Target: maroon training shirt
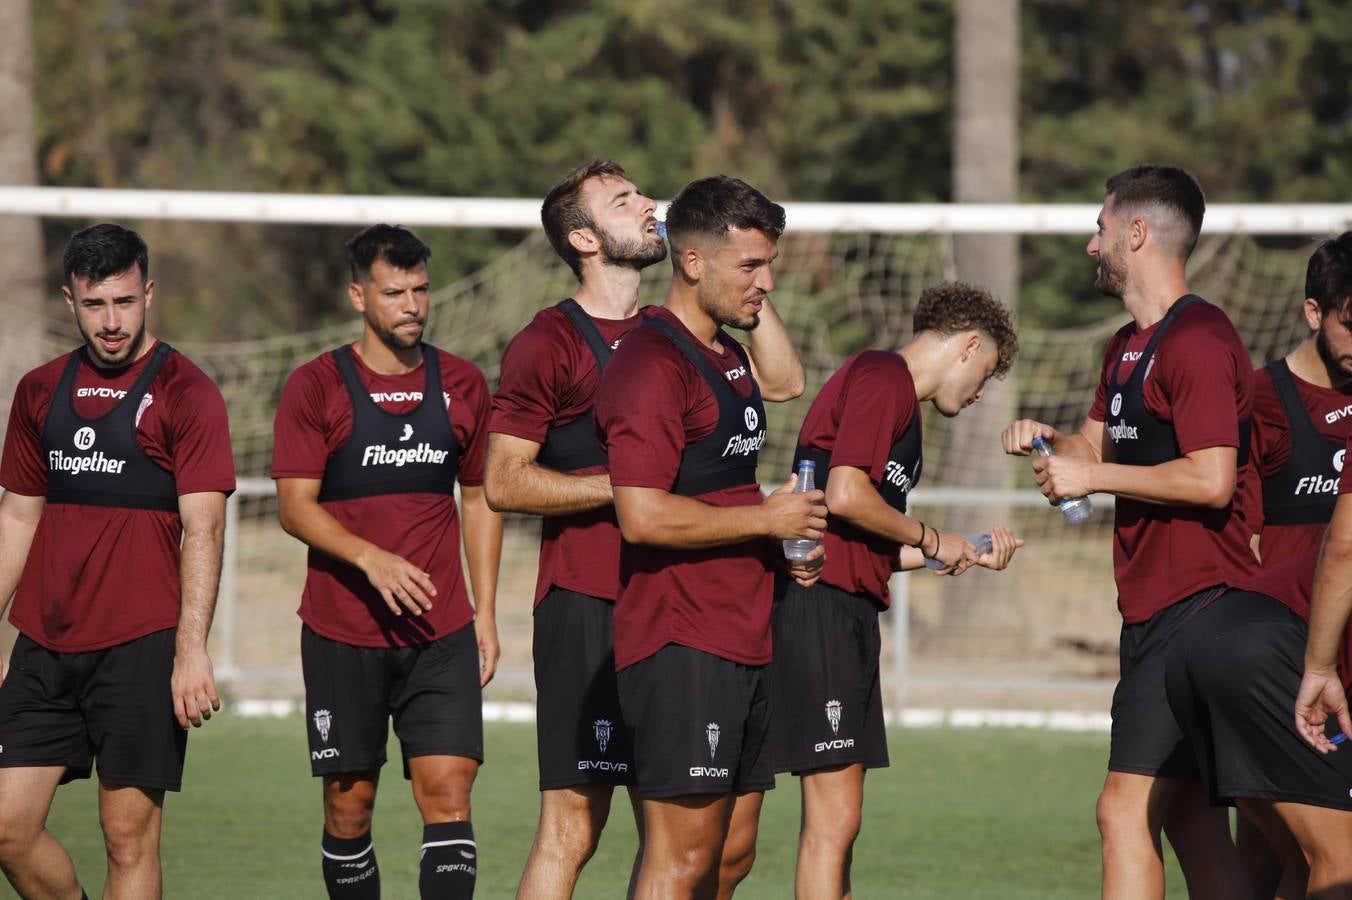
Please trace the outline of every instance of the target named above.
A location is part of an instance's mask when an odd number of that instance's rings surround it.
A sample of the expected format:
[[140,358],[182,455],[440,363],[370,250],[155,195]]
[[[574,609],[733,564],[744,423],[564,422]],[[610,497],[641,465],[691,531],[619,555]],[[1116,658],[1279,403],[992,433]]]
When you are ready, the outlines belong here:
[[[1118,605],[1126,623],[1148,621],[1155,613],[1209,586],[1234,583],[1257,569],[1248,543],[1254,512],[1247,509],[1246,469],[1240,468],[1232,504],[1221,510],[1171,507],[1118,497],[1116,502],[1114,536],[1114,569],[1119,594]],[[1157,347],[1143,387],[1146,411],[1174,427],[1181,455],[1211,447],[1239,447],[1239,422],[1251,416],[1252,366],[1244,345],[1225,313],[1213,305],[1195,304],[1182,311]],[[1127,379],[1158,324],[1142,331],[1129,322],[1109,342],[1089,419],[1105,421],[1108,384],[1118,358],[1122,359],[1120,378]]]
[[[592,408],[600,381],[596,359],[583,337],[562,311],[552,306],[539,312],[508,346],[502,360],[499,386],[492,402],[492,416],[487,430],[543,444],[550,429],[567,425]],[[535,605],[555,586],[613,602],[619,594],[620,533],[612,505],[579,514],[543,517]],[[643,319],[641,314],[620,320],[591,319],[612,351]],[[574,475],[605,473],[604,465],[575,470]]]
[[[808,410],[797,443],[830,452],[830,467],[850,466],[864,471],[877,488],[881,483],[891,449],[912,423],[918,404],[913,378],[905,360],[897,353],[869,349],[850,358],[825,384]],[[899,564],[900,544],[857,528],[839,518],[829,517],[824,543],[827,554],[820,581],[846,591],[868,594],[884,606],[888,604],[887,581]]]
[[[756,539],[699,551],[621,544],[621,589],[614,613],[614,635],[617,669],[623,669],[673,643],[708,652],[737,663],[758,666],[771,659],[770,617],[773,589],[769,540]],[[675,482],[683,449],[714,432],[720,408],[706,380],[669,340],[653,328],[632,331],[608,363],[597,398],[597,420],[604,434],[612,485],[670,490]],[[752,396],[751,374],[732,350],[719,354],[705,347],[704,352],[717,370],[724,372],[739,398]],[[746,485],[700,495],[698,501],[717,507],[757,505],[764,501],[757,485]],[[660,307],[652,312],[702,346],[675,316]]]
[[[1291,453],[1291,435],[1285,412],[1269,372],[1263,367],[1253,373],[1253,424],[1251,457],[1260,477],[1248,480],[1247,488],[1251,499],[1246,503],[1255,513],[1255,529],[1260,535],[1261,566],[1268,569],[1289,557],[1319,548],[1327,523],[1289,525],[1267,524],[1263,523],[1262,480],[1274,476],[1287,464]],[[1320,436],[1332,441],[1344,440],[1348,430],[1348,417],[1335,414],[1346,409],[1352,402],[1352,386],[1341,388],[1323,388],[1302,380],[1293,371],[1291,378],[1311,422]]]
[[[353,645],[375,647],[415,645],[435,640],[471,622],[473,615],[461,565],[460,522],[454,499],[451,494],[407,493],[324,502],[324,507],[350,532],[400,556],[430,574],[437,591],[432,609],[421,616],[395,616],[359,569],[329,560],[312,550],[298,616],[318,635]],[[322,479],[329,459],[347,442],[352,430],[352,404],[346,387],[331,353],[325,353],[297,369],[286,382],[276,415],[272,478]],[[490,397],[483,374],[471,362],[438,350],[450,421],[460,449],[458,480],[462,486],[482,485]],[[427,378],[422,366],[401,375],[383,375],[373,371],[353,352],[357,376],[379,408],[394,414],[408,413],[420,403]]]
[[[83,652],[111,647],[177,625],[180,608],[180,559],[181,523],[177,512],[68,504],[45,506],[17,588],[10,620],[18,630],[43,647],[60,652]],[[148,388],[136,425],[136,441],[154,463],[173,473],[178,494],[234,491],[235,477],[225,403],[215,383],[181,353],[170,354]],[[50,401],[71,355],[67,353],[25,374],[16,389],[0,467],[0,487],[25,496],[46,496],[49,466],[41,444]],[[90,364],[81,349],[81,360],[75,379],[73,405],[76,414],[88,420],[106,415],[118,405],[152,358],[151,351],[129,366],[107,371]]]

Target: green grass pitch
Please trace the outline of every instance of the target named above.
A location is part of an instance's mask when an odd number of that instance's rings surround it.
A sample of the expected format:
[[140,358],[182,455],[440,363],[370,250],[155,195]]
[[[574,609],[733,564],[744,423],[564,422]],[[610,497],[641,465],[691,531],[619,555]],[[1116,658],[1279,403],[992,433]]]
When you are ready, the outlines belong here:
[[[868,776],[863,832],[855,848],[854,889],[859,898],[1080,898],[1097,895],[1099,868],[1094,802],[1106,764],[1107,735],[1049,733],[1014,730],[893,730],[889,734],[892,766]],[[184,792],[167,798],[163,847],[166,898],[323,898],[318,849],[321,828],[319,784],[309,776],[302,720],[245,720],[224,714],[191,735]],[[474,791],[474,822],[481,849],[477,898],[512,898],[533,835],[538,809],[533,725],[489,724],[486,734],[487,761]],[[386,898],[415,898],[421,824],[392,742],[373,830]],[[799,799],[796,779],[781,775],[778,788],[766,797],[754,870],[738,892],[738,898],[791,898]],[[86,890],[97,898],[105,875],[92,781],[62,787],[48,825],[71,851]],[[575,894],[579,898],[622,898],[636,840],[627,799],[617,796],[608,829]],[[1168,876],[1171,889],[1182,890],[1182,879],[1171,856]]]

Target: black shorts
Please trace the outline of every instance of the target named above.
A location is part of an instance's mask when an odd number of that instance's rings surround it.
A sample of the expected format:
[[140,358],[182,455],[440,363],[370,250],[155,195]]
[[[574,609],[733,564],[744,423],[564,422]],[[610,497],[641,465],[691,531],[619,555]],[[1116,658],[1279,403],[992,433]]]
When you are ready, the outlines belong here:
[[66,766],[62,782],[89,777],[96,759],[99,781],[105,786],[180,791],[188,736],[175,717],[170,685],[175,651],[175,629],[170,628],[106,649],[75,653],[51,651],[20,634],[14,647],[8,671],[0,688],[0,767]]
[[771,665],[773,693],[771,741],[775,771],[801,774],[831,767],[858,763],[867,768],[887,767],[888,761],[879,668],[880,638],[877,607],[870,598],[820,583],[806,589],[791,581],[773,609],[774,660]]
[[768,739],[769,711],[768,666],[744,666],[705,652],[670,643],[654,654],[618,672],[621,707],[633,732],[639,791],[644,798],[656,799],[699,794],[748,793],[774,788],[774,775]]
[[1158,612],[1146,622],[1122,625],[1120,648],[1120,679],[1113,696],[1109,771],[1194,780],[1198,775],[1192,753],[1169,707],[1165,691],[1165,669],[1172,644],[1192,616],[1222,591],[1223,587],[1212,587],[1195,593]]
[[635,781],[632,741],[621,714],[616,676],[612,629],[613,603],[557,587],[545,596],[534,614],[533,654],[537,701],[537,745],[541,791],[587,784],[633,785]]
[[405,778],[410,777],[408,759],[421,756],[448,755],[483,760],[483,727],[478,648],[472,623],[430,643],[408,647],[368,648],[330,640],[303,626],[301,642],[302,667],[306,691],[307,728],[312,774],[316,776],[376,770],[385,764],[389,718],[401,743]]
[[[1299,616],[1275,599],[1258,593],[1231,591],[1193,617],[1177,641],[1169,662],[1166,682],[1170,704],[1196,755],[1198,767],[1213,802],[1219,805],[1240,798],[1254,798],[1352,810],[1352,754],[1347,745],[1328,755],[1317,752],[1301,738],[1294,725],[1294,703],[1302,679],[1308,626]],[[1330,737],[1338,731],[1336,717],[1326,726]]]

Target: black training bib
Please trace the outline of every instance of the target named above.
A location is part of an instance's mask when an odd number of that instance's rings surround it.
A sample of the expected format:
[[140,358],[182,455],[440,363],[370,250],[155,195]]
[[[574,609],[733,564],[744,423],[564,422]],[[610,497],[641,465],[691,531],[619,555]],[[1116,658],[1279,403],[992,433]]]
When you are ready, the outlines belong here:
[[[606,464],[607,456],[598,434],[593,406],[567,424],[550,428],[538,453],[537,462],[541,465],[564,472]],[[598,374],[603,373],[612,353],[593,321],[573,298],[568,298],[557,305],[584,339],[595,358]]]
[[148,457],[136,439],[136,421],[151,384],[174,349],[159,341],[140,376],[113,409],[97,419],[85,419],[75,412],[72,399],[83,350],[72,353],[52,397],[43,431],[42,444],[48,468],[47,503],[143,509],[178,512],[178,499],[175,476]]
[[[1127,465],[1150,466],[1161,464],[1182,457],[1174,424],[1159,419],[1145,408],[1144,381],[1150,369],[1154,354],[1162,339],[1184,309],[1195,304],[1206,304],[1202,298],[1189,294],[1181,298],[1172,305],[1147,344],[1128,379],[1123,383],[1119,378],[1122,359],[1120,355],[1114,363],[1107,390],[1108,407],[1104,426],[1114,448],[1113,462]],[[1239,443],[1237,465],[1243,468],[1248,458],[1250,419],[1239,422]]]
[[318,500],[324,502],[393,494],[416,493],[453,494],[460,450],[449,416],[449,402],[443,402],[443,388],[438,350],[423,343],[424,388],[422,400],[416,408],[405,414],[389,413],[379,407],[359,380],[349,344],[331,352],[345,383],[352,408],[352,433],[342,447],[327,461]]
[[1278,525],[1296,525],[1326,523],[1330,521],[1337,500],[1345,447],[1343,443],[1329,440],[1320,435],[1311,421],[1284,359],[1277,359],[1266,366],[1283,407],[1290,437],[1290,455],[1283,467],[1271,477],[1262,481],[1264,523]]
[[[892,444],[884,468],[882,481],[876,486],[884,502],[901,513],[906,514],[909,493],[919,483],[923,466],[922,450],[923,438],[921,414],[918,405],[901,436]],[[815,462],[817,489],[825,490],[829,480],[830,452],[800,445],[796,448],[795,465],[796,472],[797,461],[806,459]]]
[[755,485],[758,457],[766,439],[765,410],[758,384],[750,374],[750,365],[743,348],[720,330],[717,337],[728,352],[734,353],[747,369],[753,392],[749,398],[741,398],[695,343],[670,324],[656,317],[651,317],[638,327],[656,329],[672,342],[709,384],[719,408],[718,425],[710,435],[684,448],[672,492],[685,496],[696,496],[743,485]]

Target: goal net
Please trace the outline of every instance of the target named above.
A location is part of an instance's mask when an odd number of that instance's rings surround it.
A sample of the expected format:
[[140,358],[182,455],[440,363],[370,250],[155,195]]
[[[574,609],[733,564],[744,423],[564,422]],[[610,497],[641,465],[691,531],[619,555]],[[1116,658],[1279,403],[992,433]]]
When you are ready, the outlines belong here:
[[[960,604],[946,603],[962,579],[934,578],[923,572],[902,576],[903,611],[884,617],[886,674],[895,676],[889,705],[899,705],[903,655],[909,647],[907,700],[926,704],[925,685],[938,692],[961,688],[965,705],[997,704],[1021,683],[1047,685],[1043,704],[1074,705],[1072,682],[1116,673],[1117,617],[1109,548],[1111,512],[1102,507],[1089,524],[1071,528],[1034,490],[1027,462],[1002,456],[996,430],[975,440],[926,407],[924,483],[914,497],[919,516],[939,526],[956,516],[993,526],[997,516],[1028,542],[1007,572],[983,575],[979,597]],[[298,365],[358,335],[356,321],[285,336],[229,343],[173,342],[216,380],[227,401],[241,488],[230,507],[230,538],[214,643],[218,665],[238,696],[299,696],[298,624],[294,616],[306,567],[302,546],[280,530],[268,475],[274,409],[286,378]],[[848,231],[785,235],[772,298],[795,339],[808,373],[804,399],[770,407],[761,481],[776,484],[791,470],[796,434],[809,401],[846,356],[865,347],[897,348],[908,339],[915,300],[926,285],[955,275],[952,235],[942,233],[886,233]],[[537,230],[490,265],[435,290],[426,339],[479,365],[495,387],[501,354],[510,338],[542,307],[569,296],[575,281]],[[1285,353],[1305,334],[1299,311],[1306,260],[1321,234],[1273,243],[1245,233],[1203,237],[1189,270],[1193,289],[1230,313],[1257,364]],[[1106,339],[1127,319],[1121,314],[1068,331],[1020,327],[1020,354],[1007,384],[1016,413],[1074,430],[1090,406]],[[531,517],[508,516],[498,605],[503,668],[489,695],[502,699],[529,699],[533,694],[530,659],[531,608],[540,527]],[[669,271],[664,264],[644,273],[642,302],[660,304]],[[68,321],[53,321],[44,359],[70,348],[75,334]],[[7,405],[20,372],[0,367],[0,393]],[[1093,292],[1087,259],[1085,297]],[[1002,482],[1006,490],[972,487]]]

